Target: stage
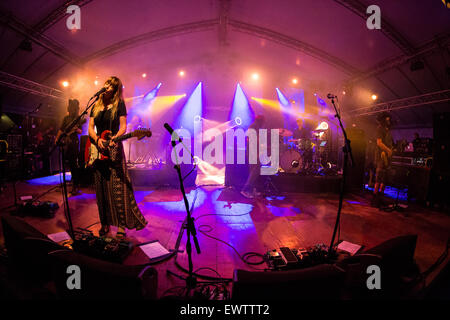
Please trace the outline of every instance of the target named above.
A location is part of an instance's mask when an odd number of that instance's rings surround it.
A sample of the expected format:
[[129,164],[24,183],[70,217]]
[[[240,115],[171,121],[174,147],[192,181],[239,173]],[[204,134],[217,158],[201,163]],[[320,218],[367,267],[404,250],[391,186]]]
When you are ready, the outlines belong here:
[[[328,245],[331,239],[338,206],[338,194],[334,192],[318,193],[281,192],[273,197],[246,199],[234,188],[217,185],[190,187],[186,190],[197,230],[201,254],[193,253],[194,271],[201,268],[213,268],[224,278],[232,278],[234,269],[263,270],[267,264],[252,266],[245,264],[234,250],[222,242],[232,245],[241,256],[248,252],[265,253],[270,250],[285,246],[291,248],[306,247],[321,243]],[[415,258],[421,272],[430,267],[442,253],[446,245],[450,227],[450,215],[412,204],[403,212],[384,212],[370,206],[369,193],[359,192],[345,195],[340,230],[340,238],[369,248],[396,236],[411,234],[418,234]],[[128,231],[127,236],[135,245],[156,240],[169,251],[175,248],[185,214],[183,199],[179,189],[171,187],[135,187],[135,198],[149,225],[141,231]],[[60,232],[68,228],[64,216],[58,175],[16,183],[17,196],[31,195],[35,197],[49,191],[39,200],[57,202],[60,207],[54,218],[24,217],[27,222],[45,234]],[[82,188],[82,194],[69,197],[69,203],[74,227],[88,228],[96,233],[99,228],[95,192],[90,188]],[[168,269],[184,275],[175,265],[175,259],[171,258],[153,266],[158,270],[158,297],[162,296],[167,289],[185,284],[180,280],[165,273]],[[123,264],[145,264],[150,262],[139,247],[135,247]],[[0,196],[1,209],[13,204],[13,189],[10,183],[5,191]],[[185,249],[186,238],[185,233],[180,243],[177,262],[186,269],[188,265]],[[204,269],[197,272],[209,276],[218,276],[209,269]],[[3,210],[1,215],[7,215],[9,210]],[[3,234],[0,245],[4,245]],[[217,241],[208,235],[224,241]]]

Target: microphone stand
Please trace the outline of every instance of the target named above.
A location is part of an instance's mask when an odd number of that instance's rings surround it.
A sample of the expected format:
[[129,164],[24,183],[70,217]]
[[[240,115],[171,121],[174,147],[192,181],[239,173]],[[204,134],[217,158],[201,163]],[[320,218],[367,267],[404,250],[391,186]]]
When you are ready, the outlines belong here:
[[[63,199],[65,210],[65,216],[69,227],[68,232],[71,238],[74,240],[74,231],[70,211],[68,200],[67,188],[67,184],[64,165],[65,165],[64,150],[64,146],[62,143],[62,139],[67,136],[72,129],[81,119],[88,111],[97,101],[99,99],[99,95],[97,95],[89,99],[86,109],[82,113],[67,126],[57,140],[54,147],[51,149],[50,154],[54,152],[57,147],[60,151],[60,158],[61,162],[60,169],[60,175],[62,170],[63,180],[62,188],[63,190]],[[91,102],[94,97],[95,97],[95,100]]]
[[[187,296],[192,288],[193,290],[197,284],[197,279],[193,273],[192,249],[191,246],[191,235],[192,235],[194,242],[197,254],[200,254],[201,252],[197,238],[196,227],[195,229],[194,220],[191,215],[189,204],[185,191],[184,186],[180,165],[178,162],[178,157],[175,152],[176,159],[176,163],[173,167],[176,169],[180,184],[181,193],[182,193],[187,214],[186,221],[183,225],[187,232],[187,237],[186,250],[188,257],[189,268],[188,272],[188,276],[185,278],[182,277],[169,270],[166,272],[186,281],[186,285],[188,289]],[[178,135],[174,132],[172,134],[172,139],[171,144],[174,149],[176,145],[176,141],[180,141],[180,142],[185,148],[185,150],[188,150],[180,139],[174,138]],[[189,151],[192,159],[194,158]],[[194,166],[196,165],[194,161]]]
[[338,212],[337,213],[336,221],[328,253],[328,258],[330,258],[336,254],[334,250],[334,243],[337,230],[340,223],[340,218],[342,207],[345,188],[346,178],[349,155],[351,160],[351,165],[353,168],[354,162],[353,157],[351,149],[351,141],[347,137],[347,135],[342,123],[340,113],[337,108],[334,101],[334,97],[332,97],[331,101],[334,107],[336,113],[335,116],[339,121],[339,125],[343,133],[344,138],[345,142],[343,149],[344,155],[343,172],[340,191]]

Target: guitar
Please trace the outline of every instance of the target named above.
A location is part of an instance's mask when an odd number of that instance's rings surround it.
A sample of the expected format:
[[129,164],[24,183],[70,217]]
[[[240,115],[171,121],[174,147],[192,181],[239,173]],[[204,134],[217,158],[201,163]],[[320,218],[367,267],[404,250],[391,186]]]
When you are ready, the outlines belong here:
[[390,155],[385,151],[381,151],[381,152],[380,156],[382,161],[383,161],[383,165],[385,168],[389,167],[392,157],[392,152],[391,150],[391,155]]
[[[102,145],[106,148],[104,151],[100,151],[94,143],[92,143],[90,137],[87,141],[85,149],[85,163],[86,167],[92,166],[95,161],[100,160],[105,160],[109,159],[110,153],[109,144],[110,144],[112,132],[110,130],[106,130],[101,133],[100,138],[105,140]],[[145,137],[151,137],[152,133],[149,129],[140,128],[134,131],[112,139],[116,143],[133,137],[137,137],[139,141]]]

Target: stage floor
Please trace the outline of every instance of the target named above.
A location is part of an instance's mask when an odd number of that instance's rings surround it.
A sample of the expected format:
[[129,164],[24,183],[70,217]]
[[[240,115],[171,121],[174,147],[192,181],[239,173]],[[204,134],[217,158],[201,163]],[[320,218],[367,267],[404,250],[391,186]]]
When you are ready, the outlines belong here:
[[[186,190],[190,205],[194,204],[192,212],[198,232],[198,240],[202,253],[198,254],[193,250],[194,269],[207,267],[215,269],[223,278],[232,278],[234,269],[261,270],[265,268],[265,264],[252,267],[244,263],[233,249],[223,243],[206,236],[205,233],[232,245],[241,255],[250,251],[263,254],[270,250],[284,246],[294,248],[305,247],[321,243],[329,245],[336,217],[338,202],[338,193],[284,193],[272,198],[246,199],[232,188],[226,188],[222,186],[199,186]],[[411,204],[404,212],[383,212],[370,206],[370,193],[346,194],[341,219],[340,238],[369,248],[396,236],[408,234],[418,234],[418,240],[415,257],[422,272],[433,264],[444,251],[450,231],[450,218],[448,214]],[[186,213],[182,196],[179,189],[135,187],[135,196],[141,211],[149,222],[147,227],[140,231],[128,231],[127,236],[135,244],[157,240],[167,249],[174,249]],[[53,219],[30,217],[25,217],[26,221],[45,234],[49,234],[63,231],[68,227],[64,215],[58,175],[49,177],[16,183],[17,196],[31,195],[35,197],[49,190],[51,190],[38,200],[57,202],[60,207]],[[95,194],[92,188],[82,188],[82,194],[68,198],[74,227],[88,227],[96,233],[99,227]],[[166,270],[171,270],[183,275],[176,267],[173,258],[154,266],[158,270],[159,296],[169,288],[184,284],[184,282],[166,274]],[[13,185],[8,184],[6,189],[0,196],[0,209],[14,204]],[[149,262],[139,248],[135,248],[125,262],[127,264],[143,264]],[[184,251],[178,255],[178,261],[184,268],[188,268],[187,255],[184,250],[186,240],[185,232],[179,249]],[[202,270],[198,273],[215,276],[211,270]],[[0,245],[4,244],[3,234],[0,228]],[[2,210],[1,215],[7,214],[8,210]]]

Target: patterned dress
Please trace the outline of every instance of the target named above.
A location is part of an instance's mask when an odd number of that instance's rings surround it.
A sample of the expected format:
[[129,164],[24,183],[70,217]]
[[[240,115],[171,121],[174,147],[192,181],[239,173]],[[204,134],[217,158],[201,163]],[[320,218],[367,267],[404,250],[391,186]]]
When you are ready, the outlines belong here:
[[[148,224],[138,207],[134,195],[130,177],[127,170],[124,152],[122,143],[120,141],[114,148],[110,148],[109,160],[96,160],[93,165],[96,196],[100,219],[102,225],[111,225],[123,228],[141,230]],[[118,111],[115,118],[111,120],[111,110],[105,110],[96,115],[94,121],[99,135],[105,130],[111,129],[113,135],[116,134],[119,128],[119,117],[126,115],[125,103],[121,102],[118,107]]]

